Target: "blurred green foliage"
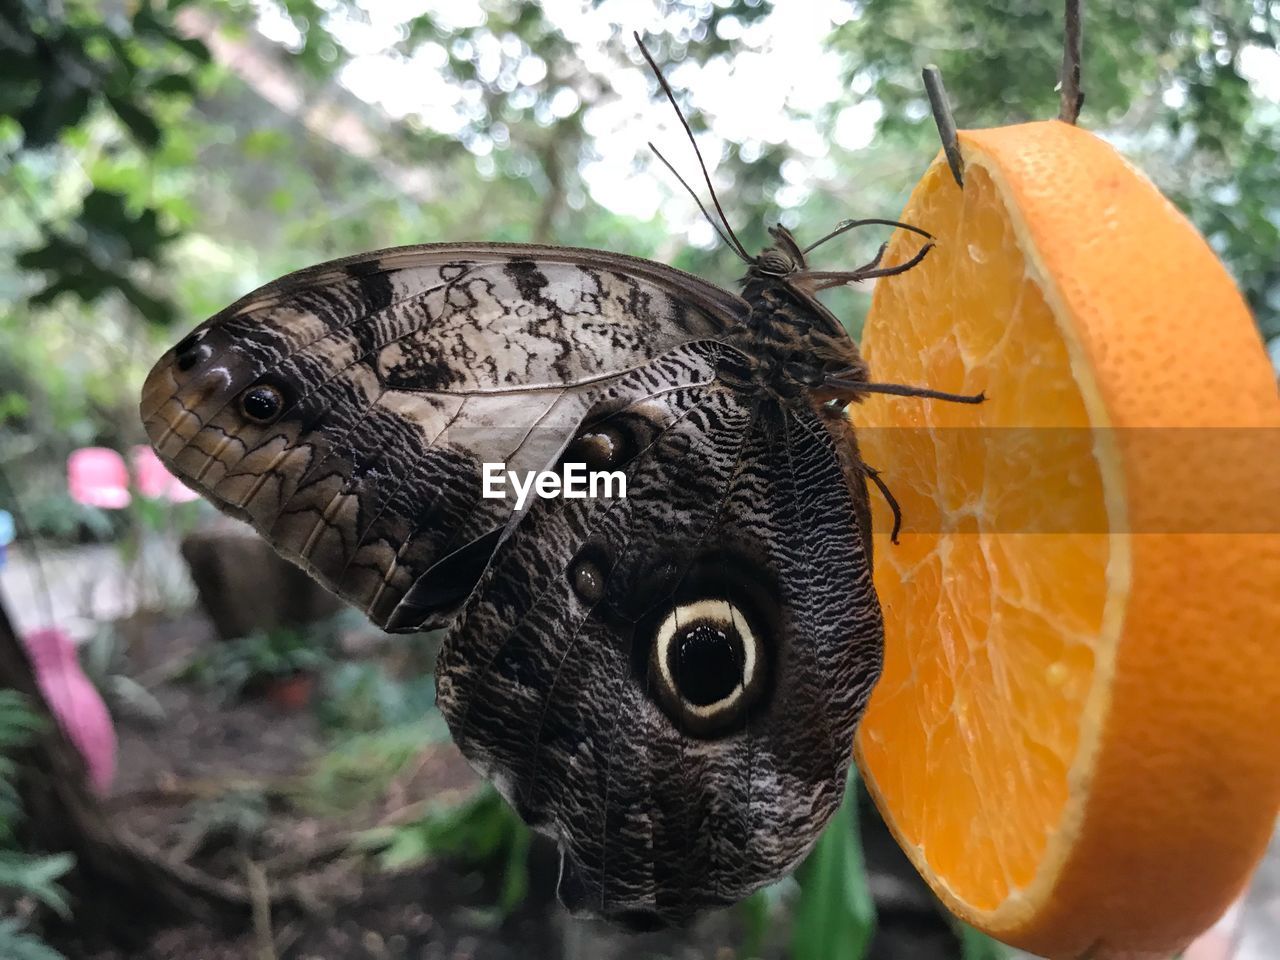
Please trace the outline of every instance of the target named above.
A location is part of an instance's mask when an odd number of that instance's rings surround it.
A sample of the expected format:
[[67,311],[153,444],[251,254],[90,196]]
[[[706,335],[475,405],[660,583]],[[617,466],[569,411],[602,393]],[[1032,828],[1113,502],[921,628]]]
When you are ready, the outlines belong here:
[[[57,882],[73,867],[74,859],[70,854],[40,854],[24,849],[19,842],[19,828],[24,815],[17,787],[19,770],[15,757],[16,752],[29,746],[43,724],[22,695],[12,690],[0,689],[0,913],[8,914],[12,903],[25,898],[65,918],[70,918],[71,910],[65,894]],[[14,960],[61,960],[61,955],[47,946],[37,935],[27,928],[30,910],[27,917],[8,916],[0,919],[0,956]]]
[[92,637],[79,648],[80,664],[86,675],[102,697],[112,717],[155,728],[160,726],[166,718],[165,710],[155,695],[134,677],[128,643],[115,623],[97,623]]
[[182,675],[184,679],[197,683],[224,701],[230,701],[256,686],[268,681],[288,678],[300,674],[312,674],[330,664],[333,638],[321,624],[306,628],[282,627],[260,630],[246,636],[212,645],[186,667]]
[[865,956],[875,929],[875,907],[868,885],[858,834],[858,802],[857,775],[852,773],[842,806],[797,875],[803,892],[793,918],[792,953],[793,960],[836,960],[841,957],[860,958]]
[[[139,5],[132,15],[102,16],[96,4],[49,4],[36,0],[7,2],[0,18],[0,113],[14,121],[8,132],[10,160],[17,145],[26,154],[48,153],[66,138],[73,140],[105,115],[144,153],[159,152],[164,137],[162,124],[180,115],[165,112],[175,97],[186,107],[196,91],[191,68],[209,61],[209,51],[199,39],[183,37],[175,28],[170,11],[156,11],[148,4]],[[158,209],[106,184],[93,183],[79,200],[79,211],[62,217],[49,216],[36,193],[22,194],[22,187],[39,187],[38,180],[19,181],[14,199],[28,204],[40,238],[15,258],[20,270],[45,275],[45,285],[27,297],[30,305],[47,305],[66,292],[91,305],[108,293],[121,294],[145,320],[165,324],[174,317],[173,305],[135,280],[134,269],[157,266],[175,230],[162,225]]]
[[180,828],[180,849],[185,858],[215,848],[229,848],[248,856],[260,842],[270,824],[269,801],[264,791],[253,786],[245,786],[230,789],[213,797],[199,801],[188,810]]
[[12,753],[29,745],[42,726],[41,721],[30,708],[25,698],[16,691],[0,688],[0,849],[10,849],[17,840],[17,829],[22,817],[22,807],[16,784],[19,771]]
[[[877,919],[875,902],[871,892],[859,834],[859,804],[858,773],[852,769],[841,808],[796,874],[799,886],[791,917],[790,957],[794,960],[860,960],[870,957]],[[1010,955],[1007,948],[957,919],[954,923],[959,947],[959,960],[1003,960]]]
[[435,699],[434,677],[429,675],[400,680],[392,676],[384,664],[373,662],[341,662],[326,671],[323,686],[323,695],[317,704],[317,712],[322,722],[329,730],[345,734],[368,733],[419,721],[434,711]]
[[352,812],[383,798],[392,782],[433,744],[437,744],[448,737],[443,719],[434,710],[421,719],[399,723],[382,729],[343,737],[326,753],[316,761],[294,800],[301,808],[319,815],[332,815]]
[[[1079,123],[1110,138],[1189,215],[1232,269],[1267,339],[1280,336],[1280,102],[1280,7],[1265,0],[1151,0],[1140,4],[1086,3],[1083,78],[1086,99]],[[850,54],[852,84],[885,104],[880,137],[914,149],[933,148],[936,138],[918,77],[921,66],[935,62],[944,73],[959,127],[985,127],[1057,116],[1056,85],[1061,56],[1062,3],[1039,0],[985,0],[973,4],[934,0],[864,0],[860,15],[835,31],[831,43]],[[1249,65],[1262,74],[1250,82]]]
[[475,866],[498,865],[503,882],[494,906],[501,916],[507,915],[523,901],[528,891],[528,863],[530,832],[511,808],[492,787],[486,786],[461,803],[449,805],[432,805],[419,817],[406,823],[370,829],[362,836],[361,845],[376,855],[383,869],[396,870],[418,865],[445,856]]

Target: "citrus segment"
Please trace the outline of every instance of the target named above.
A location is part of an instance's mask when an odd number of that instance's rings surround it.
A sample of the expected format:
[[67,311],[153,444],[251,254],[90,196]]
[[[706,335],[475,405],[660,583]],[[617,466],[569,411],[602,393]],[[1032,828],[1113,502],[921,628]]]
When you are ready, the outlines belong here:
[[[876,379],[989,395],[980,407],[876,395],[852,411],[865,460],[883,472],[907,520],[899,546],[878,537],[875,578],[886,620],[885,668],[857,737],[858,762],[887,822],[925,877],[957,914],[1000,938],[1051,957],[1160,956],[1208,926],[1236,894],[1267,841],[1280,799],[1280,756],[1268,732],[1280,727],[1280,659],[1270,652],[1280,629],[1280,528],[1275,433],[1280,421],[1276,382],[1246,308],[1209,246],[1147,180],[1097,137],[1056,121],[960,134],[966,183],[959,189],[940,156],[918,184],[901,218],[935,233],[939,244],[917,269],[877,284],[863,348]],[[918,240],[900,231],[886,261],[906,260]],[[878,530],[889,530],[887,508],[872,495]]]

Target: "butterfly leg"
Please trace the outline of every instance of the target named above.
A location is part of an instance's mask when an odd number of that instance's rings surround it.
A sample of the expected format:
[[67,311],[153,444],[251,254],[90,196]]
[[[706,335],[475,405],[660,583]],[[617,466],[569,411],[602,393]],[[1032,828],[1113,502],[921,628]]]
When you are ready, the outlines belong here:
[[788,277],[788,282],[802,290],[811,294],[832,288],[866,280],[892,276],[906,272],[920,263],[934,247],[933,241],[928,241],[909,259],[900,263],[885,267],[880,266],[887,245],[882,245],[874,258],[867,263],[851,271],[833,271],[797,270]]
[[862,467],[867,476],[875,485],[888,504],[892,512],[894,521],[891,533],[891,543],[897,545],[902,522],[902,515],[900,505],[882,477],[880,472],[863,461]]

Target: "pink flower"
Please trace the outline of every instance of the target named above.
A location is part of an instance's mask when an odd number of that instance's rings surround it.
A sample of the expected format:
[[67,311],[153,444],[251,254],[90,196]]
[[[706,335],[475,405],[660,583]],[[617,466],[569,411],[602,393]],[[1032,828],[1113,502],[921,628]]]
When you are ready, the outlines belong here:
[[90,783],[97,793],[104,795],[110,791],[116,768],[117,739],[110,715],[102,698],[80,666],[74,642],[64,629],[54,627],[34,630],[24,635],[22,640],[32,664],[35,677],[41,692],[62,729],[81,754],[85,762]]
[[[123,509],[131,504],[130,471],[120,453],[108,448],[89,447],[75,450],[69,455],[67,470],[70,496],[79,503],[106,509]],[[131,448],[129,454],[136,493],[147,498],[163,498],[172,503],[183,503],[198,499],[198,495],[169,472],[149,446],[139,445]]]
[[189,502],[198,499],[199,495],[181,482],[163,464],[150,446],[140,445],[130,448],[130,458],[137,490],[142,496],[150,498],[164,498],[173,503]]
[[68,458],[67,468],[68,484],[70,495],[77,503],[108,509],[121,509],[130,505],[129,476],[124,460],[118,452],[101,446],[75,449]]

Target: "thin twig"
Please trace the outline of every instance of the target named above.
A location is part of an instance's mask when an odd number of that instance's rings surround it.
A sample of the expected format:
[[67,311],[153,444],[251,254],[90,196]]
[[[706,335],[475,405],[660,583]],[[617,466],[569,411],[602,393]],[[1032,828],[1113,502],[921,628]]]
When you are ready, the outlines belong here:
[[922,76],[942,145],[953,176],[957,184],[963,188],[963,160],[960,152],[956,125],[939,68],[935,65],[930,64],[923,67]]
[[1060,88],[1060,121],[1075,125],[1085,98],[1081,85],[1082,39],[1083,28],[1082,19],[1082,0],[1066,0],[1064,19],[1064,41]]
[[288,849],[262,865],[265,872],[276,878],[287,877],[306,872],[318,866],[342,859],[348,855],[357,856],[356,848],[361,832],[357,830],[317,839],[312,846],[302,849]]
[[448,788],[438,791],[428,800],[412,801],[401,807],[386,811],[375,823],[375,827],[395,826],[410,822],[423,816],[432,808],[446,809],[460,805],[475,795],[476,788]]
[[272,930],[272,916],[271,895],[265,873],[261,867],[249,857],[245,857],[244,866],[247,887],[250,893],[251,899],[253,928],[257,945],[256,960],[278,960]]
[[299,791],[305,785],[306,777],[299,775],[283,775],[261,778],[239,775],[181,780],[171,777],[160,778],[153,784],[113,795],[107,802],[113,808],[130,806],[146,802],[159,804],[169,802],[176,803],[220,797],[232,792],[260,792],[269,797],[287,797]]

